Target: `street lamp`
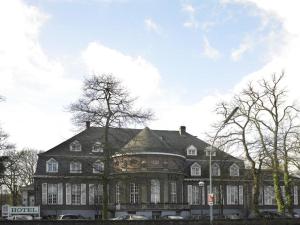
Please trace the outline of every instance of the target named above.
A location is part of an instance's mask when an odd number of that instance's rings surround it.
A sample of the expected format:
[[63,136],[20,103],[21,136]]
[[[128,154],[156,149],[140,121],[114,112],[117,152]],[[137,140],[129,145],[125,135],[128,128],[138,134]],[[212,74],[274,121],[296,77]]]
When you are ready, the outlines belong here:
[[212,162],[211,157],[212,159],[212,153],[216,150],[214,146],[214,144],[219,133],[224,127],[226,124],[232,117],[237,111],[239,108],[240,107],[236,107],[229,115],[230,116],[226,117],[222,124],[217,131],[213,139],[211,146],[209,146],[206,148],[209,152],[209,180],[210,185],[209,192],[210,200],[212,201],[210,204],[210,224],[212,225],[213,223],[213,201],[212,184]]
[[203,211],[201,210],[203,210],[202,206],[203,198],[202,200],[203,195],[203,191],[204,183],[203,181],[199,181],[198,183],[200,191],[200,200],[201,214],[201,218],[203,215]]

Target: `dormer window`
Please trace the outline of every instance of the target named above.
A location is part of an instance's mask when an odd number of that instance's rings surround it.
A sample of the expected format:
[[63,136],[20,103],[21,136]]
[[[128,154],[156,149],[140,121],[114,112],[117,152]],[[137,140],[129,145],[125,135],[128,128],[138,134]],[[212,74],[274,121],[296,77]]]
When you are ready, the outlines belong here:
[[220,166],[216,163],[213,164],[211,170],[212,168],[212,176],[220,176]]
[[81,143],[80,145],[79,141],[76,140],[74,141],[70,144],[70,151],[81,151]]
[[191,145],[187,148],[187,155],[190,156],[197,156],[197,148],[195,146]]
[[104,163],[100,161],[95,161],[97,162],[93,163],[93,173],[100,173],[104,171]]
[[58,171],[58,162],[54,159],[53,158],[49,159],[46,163],[46,172],[53,173],[59,172]]
[[81,173],[82,171],[82,166],[80,162],[71,162],[70,165],[70,173]]
[[103,152],[102,142],[101,144],[101,142],[97,142],[93,145],[92,150],[92,152]]
[[234,164],[231,165],[229,169],[230,170],[229,173],[230,171],[230,176],[239,176],[239,166],[238,165],[234,163]]
[[201,176],[201,167],[198,163],[194,163],[194,165],[193,163],[190,169],[191,169],[191,176]]

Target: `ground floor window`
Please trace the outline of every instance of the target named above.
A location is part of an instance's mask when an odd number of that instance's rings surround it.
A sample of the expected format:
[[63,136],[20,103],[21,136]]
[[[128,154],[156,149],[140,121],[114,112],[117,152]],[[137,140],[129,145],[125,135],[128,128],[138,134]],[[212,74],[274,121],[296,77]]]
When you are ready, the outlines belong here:
[[57,204],[58,194],[58,184],[48,184],[48,204]]
[[151,203],[159,203],[160,201],[160,184],[159,180],[153,180],[155,179],[151,180]]
[[189,185],[187,186],[188,190],[188,203],[191,205],[199,205],[202,201],[202,205],[206,204],[205,203],[205,197],[204,188],[197,185]]
[[115,203],[118,204],[120,203],[120,185],[118,184],[116,184],[116,191],[115,196],[116,194],[115,199]]
[[72,184],[71,187],[71,204],[74,205],[80,205],[81,203],[81,185],[79,184]]
[[133,204],[137,204],[139,201],[139,188],[138,184],[134,183],[130,183],[130,203]]
[[170,202],[173,203],[177,203],[177,188],[176,181],[171,181],[170,184]]
[[227,196],[226,194],[227,200],[227,205],[238,205],[238,186],[234,185],[228,185],[226,186],[227,190]]
[[274,205],[276,204],[275,199],[274,187],[272,186],[264,186],[264,205]]

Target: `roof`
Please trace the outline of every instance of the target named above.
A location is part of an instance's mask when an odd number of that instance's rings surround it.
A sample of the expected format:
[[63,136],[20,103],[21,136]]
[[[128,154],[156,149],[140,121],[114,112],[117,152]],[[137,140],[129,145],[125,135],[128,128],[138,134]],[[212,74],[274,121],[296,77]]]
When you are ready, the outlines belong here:
[[163,137],[156,134],[147,127],[142,130],[125,145],[120,151],[120,152],[125,153],[152,152],[159,152],[170,153],[174,153],[174,152],[170,146],[170,145],[165,142]]

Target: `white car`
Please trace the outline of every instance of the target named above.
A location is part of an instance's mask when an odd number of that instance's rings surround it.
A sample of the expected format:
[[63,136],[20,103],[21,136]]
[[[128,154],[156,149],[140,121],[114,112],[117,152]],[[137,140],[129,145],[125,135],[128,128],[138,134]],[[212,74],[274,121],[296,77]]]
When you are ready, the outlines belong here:
[[15,215],[8,217],[7,220],[33,220],[33,217],[30,215]]
[[120,216],[115,218],[111,218],[110,220],[147,220],[149,219],[145,216],[141,215],[122,215],[124,216]]

